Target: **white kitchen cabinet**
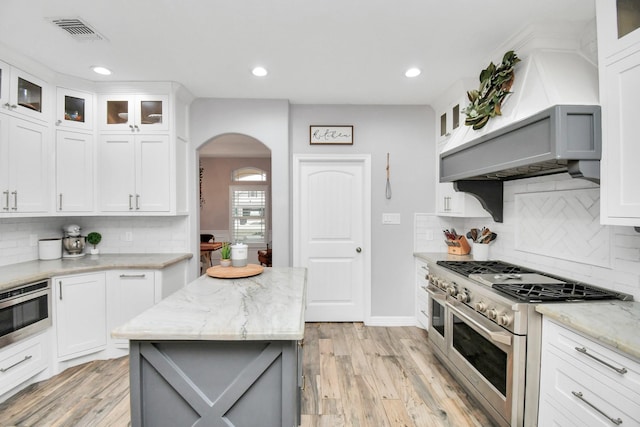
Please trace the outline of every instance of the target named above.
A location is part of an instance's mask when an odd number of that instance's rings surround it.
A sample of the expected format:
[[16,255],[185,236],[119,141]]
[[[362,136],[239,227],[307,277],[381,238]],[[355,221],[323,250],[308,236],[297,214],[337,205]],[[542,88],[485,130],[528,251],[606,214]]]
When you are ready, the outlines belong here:
[[120,132],[139,133],[160,131],[165,132],[169,129],[169,95],[140,95],[118,94],[109,94],[99,96],[99,130],[109,132],[113,131]]
[[428,281],[427,277],[429,270],[426,262],[416,258],[415,261],[415,278],[416,300],[416,308],[415,313],[418,327],[428,330],[429,328],[428,299],[428,294],[426,289],[428,285]]
[[98,190],[99,210],[105,212],[169,212],[171,199],[170,194],[170,175],[171,177],[169,135],[118,135],[101,135],[99,142],[98,155]]
[[57,360],[65,360],[104,350],[107,343],[106,300],[106,291],[105,272],[89,274],[58,277],[52,278],[52,284],[54,296],[55,314],[54,320],[57,348]]
[[457,100],[454,102],[449,104],[442,110],[436,114],[437,124],[438,140],[441,142],[448,138],[461,127],[460,126],[464,121],[464,117],[461,111],[465,104],[461,100]]
[[19,386],[43,371],[48,367],[48,357],[50,349],[49,343],[50,339],[49,331],[24,339],[4,348],[0,352],[0,402],[3,401],[6,393]]
[[544,318],[543,327],[540,391],[538,425],[543,426],[559,425],[568,426],[610,426],[618,424],[624,426],[640,426],[640,363],[595,341]]
[[[640,27],[633,30],[620,37],[618,31],[618,2],[597,0],[597,14],[598,47],[599,55],[600,99],[602,106],[602,124],[603,150],[601,166],[601,222],[605,224],[636,226],[640,226],[640,194],[637,190],[637,184],[640,180],[640,170],[637,166],[637,160],[640,156],[640,131],[635,122],[640,114],[640,108],[634,95],[640,91]],[[626,22],[640,22],[640,17],[636,15],[635,19],[622,19]]]
[[58,130],[56,136],[56,211],[61,213],[74,212],[93,212],[94,200],[94,137],[93,133],[87,133]]
[[55,123],[57,127],[89,131],[93,130],[94,111],[94,98],[93,94],[62,87],[58,87],[56,98],[56,118]]
[[[106,272],[106,276],[108,291],[108,303],[109,331],[122,325],[152,306],[159,301],[161,292],[157,289],[154,270],[114,270]],[[128,348],[128,340],[120,339],[112,339],[115,346],[119,348]]]
[[1,214],[39,213],[48,211],[50,195],[48,157],[48,131],[47,127],[31,121],[0,113],[0,198]]
[[49,87],[46,82],[34,76],[8,64],[0,62],[0,106],[5,113],[40,121],[45,121],[50,120],[48,108],[49,108]]

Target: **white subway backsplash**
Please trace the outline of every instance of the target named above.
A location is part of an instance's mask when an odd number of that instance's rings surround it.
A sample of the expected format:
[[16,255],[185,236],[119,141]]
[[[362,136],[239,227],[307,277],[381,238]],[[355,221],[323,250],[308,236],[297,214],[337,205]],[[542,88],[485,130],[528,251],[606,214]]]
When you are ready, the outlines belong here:
[[[438,236],[432,241],[425,240],[426,230],[439,230],[454,227],[461,233],[473,228],[488,227],[499,235],[491,245],[491,258],[514,263],[602,287],[634,295],[635,300],[640,301],[640,235],[632,227],[604,226],[599,224],[599,200],[594,202],[599,189],[597,185],[581,179],[574,179],[565,174],[504,182],[503,223],[496,223],[488,218],[456,218],[438,217],[432,214],[416,214],[415,237],[415,250],[422,252],[444,252],[447,248]],[[547,232],[550,223],[563,233],[563,242],[573,242],[577,245],[586,245],[585,238],[593,247],[590,252],[583,247],[571,249],[566,243],[561,247],[554,247],[536,239],[529,244],[524,237],[527,233]],[[554,211],[553,201],[545,208],[540,208],[536,214],[522,215],[523,202],[541,205],[551,200],[565,197],[562,204],[569,207],[563,212]],[[565,217],[563,227],[557,217]],[[586,217],[587,213],[592,216],[590,222]],[[579,214],[581,219],[575,220]]]
[[[187,217],[179,217],[79,217],[67,218],[55,217],[33,218],[18,218],[0,219],[0,265],[5,265],[38,259],[38,251],[37,240],[43,238],[62,237],[62,226],[66,224],[76,224],[82,227],[82,236],[95,230],[102,235],[102,242],[97,246],[101,253],[173,253],[188,252],[188,224]],[[131,240],[126,239],[131,236]]]

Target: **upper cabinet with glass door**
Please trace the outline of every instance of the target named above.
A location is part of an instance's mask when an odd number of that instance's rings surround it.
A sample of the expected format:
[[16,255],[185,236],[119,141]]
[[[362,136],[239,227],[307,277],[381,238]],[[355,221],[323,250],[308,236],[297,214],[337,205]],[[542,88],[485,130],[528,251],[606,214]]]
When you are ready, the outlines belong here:
[[99,126],[101,131],[127,131],[132,133],[162,131],[167,131],[169,127],[168,109],[169,95],[101,95],[99,99],[100,112],[99,113]]
[[34,118],[43,121],[47,120],[48,85],[42,80],[8,64],[0,62],[0,105],[3,111],[13,113],[17,113],[30,118]]
[[619,53],[624,57],[637,49],[633,46],[640,43],[640,9],[637,0],[611,0],[601,1],[599,0],[597,5],[598,41],[598,54],[603,62],[608,63],[615,58],[611,58]]
[[94,98],[92,94],[60,87],[57,88],[56,117],[55,122],[56,126],[65,128],[85,130],[92,130],[94,117]]

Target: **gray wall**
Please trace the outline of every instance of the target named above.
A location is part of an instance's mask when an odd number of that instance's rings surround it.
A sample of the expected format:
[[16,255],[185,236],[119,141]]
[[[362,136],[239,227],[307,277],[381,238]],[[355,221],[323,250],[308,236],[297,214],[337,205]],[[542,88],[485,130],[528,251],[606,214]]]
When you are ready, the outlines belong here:
[[[371,317],[383,316],[398,317],[413,316],[414,306],[413,227],[414,212],[434,212],[435,196],[433,192],[435,187],[434,111],[428,106],[354,106],[332,105],[290,105],[292,154],[370,154],[372,159],[371,187],[372,191],[372,228]],[[349,146],[322,146],[309,144],[309,125],[354,125],[354,144]],[[392,196],[391,200],[385,199],[386,167],[386,153],[390,153]],[[382,213],[401,213],[401,225],[382,225]]]

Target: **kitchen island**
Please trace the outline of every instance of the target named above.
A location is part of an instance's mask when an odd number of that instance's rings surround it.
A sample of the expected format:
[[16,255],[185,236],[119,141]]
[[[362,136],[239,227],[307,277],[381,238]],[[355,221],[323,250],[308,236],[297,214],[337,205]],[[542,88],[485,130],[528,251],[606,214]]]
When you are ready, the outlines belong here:
[[189,425],[286,427],[299,425],[299,403],[301,382],[301,341],[304,335],[304,316],[306,285],[306,268],[267,268],[259,275],[241,279],[219,279],[202,276],[112,332],[112,337],[130,339],[131,426],[185,426]]

